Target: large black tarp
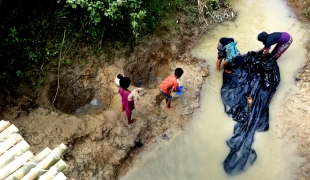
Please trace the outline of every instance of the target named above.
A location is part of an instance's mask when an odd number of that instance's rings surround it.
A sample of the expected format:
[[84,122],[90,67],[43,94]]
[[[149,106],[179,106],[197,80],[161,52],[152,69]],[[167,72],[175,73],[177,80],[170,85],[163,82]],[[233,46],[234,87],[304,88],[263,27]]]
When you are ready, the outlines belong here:
[[[267,131],[269,127],[269,104],[280,82],[280,78],[279,69],[276,61],[269,54],[263,59],[259,59],[261,52],[248,52],[247,54],[237,57],[231,67],[232,70],[232,74],[223,73],[223,84],[221,90],[221,96],[225,108],[225,112],[231,116],[237,123],[234,127],[233,136],[226,142],[230,148],[230,152],[223,164],[226,173],[233,175],[243,172],[254,163],[257,157],[255,150],[251,148],[254,138],[255,132]],[[250,103],[250,99],[252,99],[252,103]]]

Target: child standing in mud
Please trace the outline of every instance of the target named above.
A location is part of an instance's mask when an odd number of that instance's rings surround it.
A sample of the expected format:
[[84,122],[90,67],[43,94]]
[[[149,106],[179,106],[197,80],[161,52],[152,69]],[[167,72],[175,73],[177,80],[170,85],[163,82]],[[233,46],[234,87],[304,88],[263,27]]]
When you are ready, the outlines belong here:
[[128,125],[132,124],[132,123],[136,122],[136,119],[131,119],[132,112],[135,107],[134,106],[133,95],[132,95],[130,90],[128,90],[129,84],[130,86],[131,80],[127,77],[121,77],[119,83],[120,84],[119,93],[121,97],[122,107],[122,111],[125,111],[128,121]]
[[181,68],[176,68],[175,71],[174,75],[171,75],[166,78],[159,86],[161,94],[163,95],[166,101],[167,107],[168,109],[172,109],[173,107],[169,104],[171,104],[171,98],[172,100],[171,92],[176,92],[178,91],[177,88],[179,86],[179,82],[176,80],[178,79],[182,76],[183,72],[183,69]]

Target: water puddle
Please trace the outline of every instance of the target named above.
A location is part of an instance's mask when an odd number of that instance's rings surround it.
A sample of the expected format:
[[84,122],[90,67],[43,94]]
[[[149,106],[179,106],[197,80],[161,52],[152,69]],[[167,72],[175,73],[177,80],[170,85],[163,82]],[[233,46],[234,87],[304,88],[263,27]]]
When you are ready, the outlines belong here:
[[[233,7],[238,10],[239,16],[234,22],[228,22],[218,26],[203,37],[200,43],[192,52],[192,54],[207,61],[210,66],[210,75],[207,79],[204,87],[203,87],[201,108],[195,113],[193,119],[188,125],[184,133],[164,147],[135,162],[133,167],[122,179],[126,180],[141,179],[176,180],[174,179],[217,180],[221,180],[226,179],[237,180],[276,180],[274,179],[289,180],[294,179],[294,171],[300,164],[303,160],[297,156],[297,151],[296,144],[287,144],[282,140],[276,137],[275,131],[277,119],[275,113],[279,107],[284,96],[288,92],[298,90],[294,85],[294,76],[297,72],[298,68],[302,67],[305,61],[306,51],[303,46],[307,36],[305,26],[297,21],[289,10],[284,1],[280,0],[232,0]],[[215,72],[215,66],[217,58],[216,46],[219,39],[224,36],[233,36],[238,43],[238,47],[242,54],[244,54],[251,50],[257,50],[262,48],[262,44],[256,40],[257,36],[261,31],[272,32],[288,31],[292,36],[294,41],[291,46],[278,61],[281,77],[281,81],[279,88],[274,96],[270,105],[270,127],[268,132],[255,133],[255,140],[252,146],[256,151],[257,155],[257,159],[253,166],[243,173],[235,176],[228,176],[224,171],[222,163],[230,151],[225,142],[232,136],[233,131],[234,121],[224,113],[224,108],[221,101],[220,90],[222,83],[222,73]]]
[[77,115],[78,115],[95,114],[101,112],[103,110],[103,106],[102,106],[97,98],[93,99],[90,103],[91,104],[88,104],[75,110],[74,114]]

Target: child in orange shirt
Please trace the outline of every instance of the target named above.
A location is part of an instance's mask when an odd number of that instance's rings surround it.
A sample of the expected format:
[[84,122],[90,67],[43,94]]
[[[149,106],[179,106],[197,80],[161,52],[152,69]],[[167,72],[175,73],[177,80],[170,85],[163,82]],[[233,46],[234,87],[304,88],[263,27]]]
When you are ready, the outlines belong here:
[[176,92],[178,91],[177,87],[179,86],[179,82],[176,80],[178,79],[182,76],[183,72],[183,69],[181,68],[176,68],[175,71],[174,76],[172,75],[168,76],[159,86],[161,94],[163,95],[166,101],[167,107],[169,109],[174,108],[170,105],[171,103],[171,98],[172,100],[171,92]]

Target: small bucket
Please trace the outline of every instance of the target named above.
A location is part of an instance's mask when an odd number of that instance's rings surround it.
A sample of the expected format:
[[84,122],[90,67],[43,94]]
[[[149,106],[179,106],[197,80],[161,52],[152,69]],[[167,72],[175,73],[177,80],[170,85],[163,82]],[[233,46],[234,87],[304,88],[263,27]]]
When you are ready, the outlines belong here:
[[176,92],[177,97],[178,96],[181,96],[183,93],[183,86],[179,86],[177,87],[178,91],[179,92]]
[[178,92],[171,92],[171,96],[174,97],[180,97],[183,93],[184,90],[182,85],[181,84],[180,80],[178,79],[176,80],[179,82],[179,86],[176,88],[180,91]]

